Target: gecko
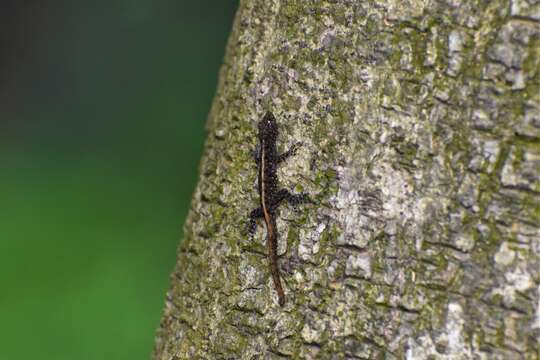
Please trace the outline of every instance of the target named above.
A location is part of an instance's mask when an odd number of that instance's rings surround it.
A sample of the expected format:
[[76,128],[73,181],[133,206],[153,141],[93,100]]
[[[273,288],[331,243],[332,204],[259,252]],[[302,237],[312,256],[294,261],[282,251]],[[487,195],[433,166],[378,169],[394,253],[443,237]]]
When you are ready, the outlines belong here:
[[287,301],[282,287],[278,263],[277,247],[278,241],[278,232],[276,224],[276,211],[278,207],[284,200],[295,207],[299,204],[308,201],[307,194],[292,194],[288,189],[278,189],[277,166],[291,156],[295,154],[301,143],[297,143],[291,146],[289,150],[281,154],[278,154],[276,145],[279,132],[277,122],[274,116],[271,112],[267,112],[259,122],[258,127],[258,136],[259,144],[257,149],[254,153],[255,160],[258,166],[258,191],[260,199],[260,206],[251,212],[248,231],[251,236],[254,234],[257,226],[257,220],[263,218],[266,225],[267,235],[267,241],[266,241],[270,271],[278,297],[279,305],[283,307]]

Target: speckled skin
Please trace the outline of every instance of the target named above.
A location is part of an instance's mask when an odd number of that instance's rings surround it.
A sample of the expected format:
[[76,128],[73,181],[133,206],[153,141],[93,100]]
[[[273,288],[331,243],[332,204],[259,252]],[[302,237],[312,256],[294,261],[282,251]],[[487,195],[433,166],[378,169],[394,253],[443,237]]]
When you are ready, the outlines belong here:
[[295,153],[298,145],[294,145],[285,153],[278,155],[277,151],[276,142],[279,134],[278,127],[275,117],[271,112],[267,112],[264,117],[260,120],[258,127],[259,148],[255,158],[258,165],[258,190],[260,197],[260,207],[253,210],[250,214],[249,233],[252,234],[256,231],[256,219],[263,218],[266,224],[267,232],[267,245],[270,270],[278,297],[280,306],[284,306],[286,301],[285,294],[281,282],[278,263],[277,246],[278,232],[275,218],[277,209],[281,202],[285,200],[294,206],[307,200],[307,196],[303,194],[292,194],[286,189],[278,189],[277,166],[282,162]]

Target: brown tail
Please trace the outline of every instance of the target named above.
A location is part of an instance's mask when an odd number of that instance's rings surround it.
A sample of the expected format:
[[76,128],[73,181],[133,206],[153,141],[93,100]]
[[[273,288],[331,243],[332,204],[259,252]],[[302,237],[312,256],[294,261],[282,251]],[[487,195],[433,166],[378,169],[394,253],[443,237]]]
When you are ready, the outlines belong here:
[[279,306],[284,306],[286,301],[285,293],[282,287],[278,265],[277,246],[276,226],[275,221],[271,221],[271,223],[267,224],[268,234],[267,243],[270,271],[271,272],[275,288],[278,295],[279,301]]

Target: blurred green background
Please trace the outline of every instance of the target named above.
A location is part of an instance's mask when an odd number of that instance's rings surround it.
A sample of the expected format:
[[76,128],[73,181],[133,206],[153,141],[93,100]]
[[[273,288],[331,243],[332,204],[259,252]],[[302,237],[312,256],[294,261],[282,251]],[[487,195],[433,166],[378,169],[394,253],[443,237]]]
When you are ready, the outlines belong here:
[[218,71],[238,1],[125,0],[61,1],[32,1],[2,0],[0,11],[0,360],[43,359],[149,359],[175,257],[176,249],[197,177],[197,169],[204,139],[204,124],[216,88]]

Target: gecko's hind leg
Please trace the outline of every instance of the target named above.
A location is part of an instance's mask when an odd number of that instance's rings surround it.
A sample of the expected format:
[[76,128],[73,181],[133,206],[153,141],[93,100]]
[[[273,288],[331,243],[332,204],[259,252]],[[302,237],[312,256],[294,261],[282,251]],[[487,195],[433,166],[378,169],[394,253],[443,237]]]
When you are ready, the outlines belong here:
[[262,210],[259,206],[259,208],[257,208],[252,211],[251,212],[249,216],[249,222],[247,226],[247,233],[251,238],[254,234],[256,230],[257,224],[257,219],[258,219],[262,218],[264,214]]
[[274,202],[272,205],[273,208],[276,208],[281,202],[285,200],[295,208],[300,204],[305,203],[310,201],[309,197],[305,194],[304,193],[298,194],[292,194],[289,190],[285,189],[282,189],[276,194]]

